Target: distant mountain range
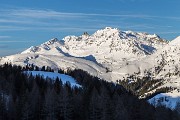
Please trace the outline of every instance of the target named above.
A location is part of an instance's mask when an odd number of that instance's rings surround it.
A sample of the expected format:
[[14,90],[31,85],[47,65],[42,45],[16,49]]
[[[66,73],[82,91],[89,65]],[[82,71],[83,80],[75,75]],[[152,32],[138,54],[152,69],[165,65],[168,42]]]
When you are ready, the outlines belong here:
[[[149,94],[155,93],[156,90],[165,87],[171,87],[171,90],[163,94],[159,94],[153,97],[157,99],[161,98],[165,98],[169,100],[163,101],[163,103],[170,107],[170,103],[175,103],[180,95],[179,91],[180,87],[180,46],[180,37],[178,37],[174,40],[168,41],[162,38],[155,34],[151,35],[152,34],[138,32],[128,31],[122,31],[116,28],[106,27],[105,29],[99,30],[94,33],[95,34],[90,35],[86,32],[80,36],[66,36],[63,40],[59,40],[56,38],[50,40],[38,46],[33,46],[19,54],[17,54],[0,58],[0,64],[3,64],[7,62],[23,66],[27,64],[33,64],[40,67],[44,66],[48,66],[54,69],[60,68],[65,70],[72,69],[81,69],[93,75],[106,80],[116,82],[116,80],[127,80],[129,76],[133,75],[139,78],[142,78],[149,75],[151,79],[156,80],[161,80],[161,85],[158,86],[154,85],[149,87],[144,95],[138,97],[142,98]],[[152,102],[154,99],[152,98],[148,101]],[[131,81],[136,82],[136,78]],[[171,105],[171,109],[175,106]]]

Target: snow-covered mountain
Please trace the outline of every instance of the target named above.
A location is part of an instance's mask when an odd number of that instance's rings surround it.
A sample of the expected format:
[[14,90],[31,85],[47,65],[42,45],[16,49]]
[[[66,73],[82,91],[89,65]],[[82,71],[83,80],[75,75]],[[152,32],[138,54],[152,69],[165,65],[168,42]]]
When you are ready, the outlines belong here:
[[155,34],[151,35],[152,34],[138,32],[128,31],[122,31],[116,28],[106,27],[105,29],[99,30],[94,33],[95,34],[90,35],[86,32],[80,36],[67,36],[61,40],[59,40],[56,38],[50,40],[38,46],[33,46],[19,54],[3,57],[0,59],[0,63],[11,62],[11,63],[21,65],[32,64],[36,65],[40,67],[45,66],[49,66],[53,68],[53,69],[60,68],[65,70],[70,69],[80,69],[84,70],[88,72],[92,75],[97,76],[106,80],[110,81],[114,81],[125,78],[133,74],[138,77],[142,77],[147,75],[147,73],[151,73],[151,75],[154,80],[163,79],[162,84],[156,88],[150,89],[144,96],[149,93],[154,93],[158,89],[165,87],[170,87],[174,88],[168,93],[172,92],[179,96],[180,83],[179,75],[180,77],[180,65],[179,67],[180,59],[180,37],[179,37],[172,41],[168,42]]
[[140,66],[138,62],[152,54],[159,49],[161,49],[168,43],[157,35],[151,35],[147,33],[134,32],[130,31],[122,31],[115,28],[107,27],[105,29],[99,30],[94,33],[95,34],[89,35],[86,31],[83,35],[76,37],[78,36],[68,36],[60,40],[56,39],[52,39],[38,46],[33,46],[19,54],[5,57],[1,58],[1,63],[8,62],[21,65],[30,64],[34,64],[38,66],[49,66],[53,68],[59,67],[65,69],[70,69],[78,68],[87,71],[93,75],[103,78],[103,79],[115,81],[125,76],[126,75],[136,73],[143,72],[146,66],[146,62],[142,62]]
[[83,57],[91,55],[95,57],[97,59],[98,63],[102,63],[108,61],[108,57],[109,59],[118,60],[122,58],[123,57],[118,57],[115,55],[119,54],[123,54],[125,59],[126,58],[139,57],[143,57],[151,54],[159,48],[160,49],[165,43],[166,45],[166,41],[162,39],[157,35],[152,35],[145,33],[140,33],[129,31],[121,31],[117,29],[108,27],[104,28],[106,29],[100,30],[99,30],[92,35],[89,35],[86,31],[83,35],[76,37],[78,36],[68,36],[64,38],[63,37],[63,41],[60,41],[56,38],[44,43],[39,46],[32,47],[21,53],[35,53],[42,54],[59,55],[59,52],[67,53],[65,54],[68,55],[79,57]]
[[103,79],[115,81],[123,77],[128,74],[132,74],[136,72],[144,71],[144,67],[146,63],[142,63],[140,66],[136,66],[138,62],[150,55],[159,49],[161,49],[168,43],[157,35],[152,35],[145,33],[136,32],[128,31],[121,31],[115,28],[107,27],[106,28],[98,31],[91,35],[86,32],[82,35],[77,37],[78,36],[68,36],[60,40],[56,39],[52,39],[38,46],[33,46],[19,54],[2,58],[1,62],[11,62],[17,64],[23,65],[28,63],[29,64],[34,64],[40,66],[40,67],[45,65],[53,68],[60,67],[65,69],[70,68],[72,69],[77,68],[87,71],[93,75],[103,78]]

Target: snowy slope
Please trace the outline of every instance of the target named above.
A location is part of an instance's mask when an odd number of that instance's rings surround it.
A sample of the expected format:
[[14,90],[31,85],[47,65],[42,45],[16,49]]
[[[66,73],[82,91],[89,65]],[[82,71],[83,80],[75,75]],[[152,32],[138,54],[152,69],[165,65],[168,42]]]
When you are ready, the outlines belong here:
[[180,36],[178,36],[178,37],[174,39],[174,40],[169,43],[171,45],[180,45]]
[[91,61],[90,61],[83,59],[72,57],[60,56],[56,55],[52,55],[36,54],[30,54],[26,53],[28,54],[20,54],[9,56],[2,58],[1,63],[9,62],[10,63],[18,65],[24,66],[27,64],[33,64],[40,67],[46,66],[50,66],[51,68],[56,70],[56,69],[60,68],[65,70],[72,69],[81,69],[88,72],[92,75],[97,76],[104,79],[109,80],[111,79],[110,73],[106,73],[106,69],[102,67]]
[[37,71],[27,71],[24,73],[31,74],[34,76],[39,75],[45,77],[43,78],[48,78],[46,77],[53,79],[54,80],[58,77],[62,82],[64,85],[66,82],[70,82],[71,84],[71,86],[75,86],[80,87],[80,85],[75,82],[75,79],[70,76],[63,74],[51,72]]
[[165,93],[161,93],[152,98],[148,100],[148,102],[155,106],[159,106],[157,105],[161,104],[169,108],[174,109],[175,109],[176,103],[179,102],[180,102],[180,94],[176,91],[171,91],[173,92]]

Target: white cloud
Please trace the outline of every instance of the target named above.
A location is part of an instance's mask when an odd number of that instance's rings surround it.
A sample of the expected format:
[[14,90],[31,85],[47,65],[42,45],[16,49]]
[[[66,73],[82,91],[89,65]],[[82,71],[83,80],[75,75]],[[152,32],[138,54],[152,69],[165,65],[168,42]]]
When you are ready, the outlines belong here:
[[23,40],[25,41],[21,40],[0,40],[0,43],[31,43],[36,41],[29,41]]
[[[88,30],[93,31],[91,30],[96,30],[102,27],[102,24],[108,26],[112,25],[115,26],[114,24],[120,24],[124,19],[133,18],[148,19],[152,17],[152,16],[145,15],[125,14],[104,14],[84,13],[75,13],[59,12],[51,10],[47,10],[27,9],[7,9],[5,10],[0,10],[1,17],[0,20],[0,31],[10,31],[31,30],[42,30],[49,31],[51,30],[56,31],[54,30],[65,31],[69,30],[72,31],[81,31],[86,29],[86,31]],[[105,18],[111,18],[114,20],[105,20]],[[114,19],[118,19],[115,23]]]
[[[29,9],[14,9],[5,11],[4,12],[8,15],[16,17],[39,19],[70,19],[85,19],[89,17],[107,17],[116,17],[129,18],[133,18],[150,19],[156,18],[167,19],[180,20],[180,17],[175,17],[171,16],[167,17],[156,16],[143,14],[108,14],[92,13],[77,13],[65,12],[61,12],[50,10],[45,10]],[[132,1],[137,1],[135,0],[129,0]]]
[[73,13],[59,12],[51,10],[45,10],[29,9],[11,9],[9,10],[0,10],[1,16],[3,15],[4,16],[18,17],[26,18],[26,17],[30,18],[34,18],[36,19],[43,18],[41,19],[46,18],[44,19],[48,18],[61,19],[59,18],[64,19],[70,18],[69,19],[81,18],[84,16],[80,13]]
[[178,31],[169,31],[165,32],[158,32],[158,34],[180,34],[180,32]]
[[[34,19],[45,19],[60,20],[58,19],[66,20],[82,19],[86,19],[96,17],[114,17],[131,18],[140,18],[144,19],[153,18],[157,16],[153,16],[138,14],[107,14],[89,13],[77,13],[59,12],[51,10],[45,10],[27,9],[9,9],[7,10],[0,10],[1,17],[0,22],[6,22],[7,19],[7,22],[17,22],[18,24],[19,20],[21,23],[23,20]],[[19,19],[22,18],[24,19]]]
[[10,36],[0,36],[0,39],[10,38]]
[[28,30],[28,27],[23,26],[25,27],[22,26],[14,25],[9,26],[11,25],[0,25],[0,31],[11,31],[24,30]]

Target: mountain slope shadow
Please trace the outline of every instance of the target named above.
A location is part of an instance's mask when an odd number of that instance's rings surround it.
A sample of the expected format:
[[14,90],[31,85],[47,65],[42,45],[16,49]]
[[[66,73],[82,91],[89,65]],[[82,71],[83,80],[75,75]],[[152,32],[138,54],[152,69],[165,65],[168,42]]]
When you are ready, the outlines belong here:
[[89,55],[84,57],[79,57],[73,56],[68,53],[65,53],[64,50],[63,52],[61,48],[57,47],[56,48],[59,52],[67,57],[71,57],[83,59],[91,61],[102,67],[102,65],[96,61],[96,59],[93,55]]

